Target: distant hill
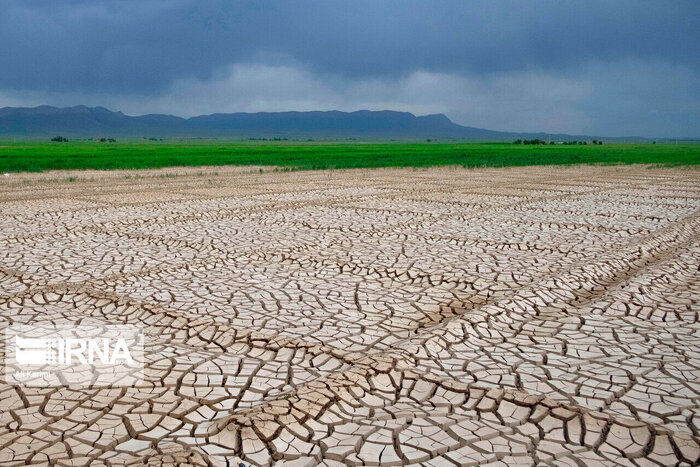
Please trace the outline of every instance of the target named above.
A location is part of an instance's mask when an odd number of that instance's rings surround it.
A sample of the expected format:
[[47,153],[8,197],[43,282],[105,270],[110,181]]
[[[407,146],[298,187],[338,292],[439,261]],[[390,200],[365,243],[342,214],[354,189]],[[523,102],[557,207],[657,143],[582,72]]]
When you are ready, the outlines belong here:
[[[537,133],[502,132],[458,125],[442,114],[416,116],[408,112],[364,110],[353,112],[328,111],[237,113],[204,115],[186,119],[170,115],[154,114],[138,116],[130,116],[101,107],[78,106],[65,108],[40,106],[32,108],[0,107],[0,137],[41,138],[59,135],[76,138],[123,137],[134,138],[150,137],[167,138],[181,137],[186,138],[317,138],[322,139],[343,138],[372,139],[452,139],[482,141],[510,141],[514,139],[550,138],[560,140],[590,139],[590,136]],[[632,137],[623,139],[640,140],[644,138]]]

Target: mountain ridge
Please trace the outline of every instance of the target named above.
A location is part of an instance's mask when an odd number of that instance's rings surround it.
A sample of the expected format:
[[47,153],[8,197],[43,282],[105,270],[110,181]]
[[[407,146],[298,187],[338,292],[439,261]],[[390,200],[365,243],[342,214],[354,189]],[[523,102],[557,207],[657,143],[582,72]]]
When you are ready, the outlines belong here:
[[124,137],[131,138],[154,137],[185,138],[228,138],[264,137],[312,138],[331,139],[335,138],[404,139],[445,139],[483,141],[509,141],[515,139],[554,139],[559,140],[590,139],[639,141],[647,139],[638,136],[611,138],[538,132],[513,132],[499,131],[456,124],[443,114],[433,114],[417,116],[409,112],[386,110],[375,111],[363,110],[348,112],[334,110],[326,111],[307,111],[215,113],[184,118],[168,114],[149,114],[133,116],[99,106],[91,107],[80,105],[62,108],[45,105],[34,107],[0,107],[0,136],[35,138],[49,137],[58,135],[75,138]]

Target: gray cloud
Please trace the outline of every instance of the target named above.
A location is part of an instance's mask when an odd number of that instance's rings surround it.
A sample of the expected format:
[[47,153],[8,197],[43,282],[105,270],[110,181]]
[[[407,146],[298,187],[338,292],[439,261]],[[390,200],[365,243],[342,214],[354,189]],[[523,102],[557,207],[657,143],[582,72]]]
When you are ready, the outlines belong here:
[[99,104],[134,113],[161,111],[184,114],[245,110],[393,108],[417,113],[443,112],[462,124],[508,130],[533,130],[671,136],[700,135],[700,30],[693,21],[700,16],[700,3],[691,1],[491,1],[487,2],[363,1],[292,1],[252,2],[167,0],[66,0],[42,1],[6,0],[0,18],[0,105],[47,103],[64,105]]

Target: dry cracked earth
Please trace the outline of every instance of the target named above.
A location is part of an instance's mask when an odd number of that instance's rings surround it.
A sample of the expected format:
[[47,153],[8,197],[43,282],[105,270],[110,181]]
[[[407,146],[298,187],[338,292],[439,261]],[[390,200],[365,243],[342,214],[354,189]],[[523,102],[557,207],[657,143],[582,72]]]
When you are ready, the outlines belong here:
[[635,167],[599,167],[488,169],[396,169],[278,173],[222,168],[72,174],[14,175],[0,179],[0,324],[133,324],[146,330],[148,358],[144,382],[132,387],[25,387],[0,383],[0,464],[121,465],[379,465],[699,465],[700,450],[700,171]]

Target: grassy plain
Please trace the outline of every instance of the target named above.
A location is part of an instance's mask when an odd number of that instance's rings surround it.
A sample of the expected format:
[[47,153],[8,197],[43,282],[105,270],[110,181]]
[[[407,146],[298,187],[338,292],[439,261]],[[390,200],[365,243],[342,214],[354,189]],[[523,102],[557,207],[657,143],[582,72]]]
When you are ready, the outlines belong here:
[[80,142],[57,143],[45,142],[0,142],[0,172],[42,171],[64,169],[136,169],[178,166],[237,165],[266,165],[294,169],[316,169],[378,167],[420,167],[454,165],[469,167],[494,167],[540,165],[597,164],[656,164],[665,166],[700,165],[700,144],[521,145],[502,143],[415,143],[239,142],[206,141],[202,142],[120,142],[114,143]]

